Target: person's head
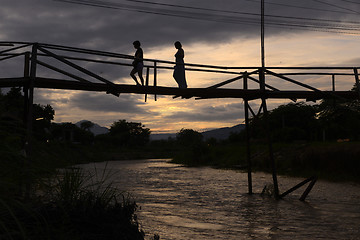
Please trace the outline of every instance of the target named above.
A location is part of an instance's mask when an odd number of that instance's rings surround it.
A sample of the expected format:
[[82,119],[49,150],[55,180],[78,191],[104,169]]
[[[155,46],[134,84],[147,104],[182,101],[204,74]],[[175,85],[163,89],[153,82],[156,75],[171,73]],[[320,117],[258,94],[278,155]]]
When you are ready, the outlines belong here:
[[140,41],[137,40],[133,42],[134,48],[139,48],[141,45]]
[[176,49],[178,49],[182,48],[182,44],[178,41],[177,40],[174,44]]

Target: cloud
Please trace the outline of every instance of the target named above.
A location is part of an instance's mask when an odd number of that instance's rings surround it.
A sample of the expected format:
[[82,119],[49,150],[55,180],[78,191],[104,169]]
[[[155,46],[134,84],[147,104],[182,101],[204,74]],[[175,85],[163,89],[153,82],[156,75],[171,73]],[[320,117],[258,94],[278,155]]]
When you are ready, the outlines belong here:
[[103,93],[82,92],[72,96],[69,100],[70,104],[74,107],[84,110],[92,111],[97,112],[110,112],[123,113],[144,114],[148,113],[147,109],[140,107],[146,104],[142,100],[140,95],[135,95],[125,94],[118,98],[111,95],[107,95]]
[[165,117],[172,121],[174,120],[203,122],[226,121],[231,121],[238,120],[244,117],[243,108],[243,104],[231,103],[233,104],[228,104],[217,106],[206,106],[198,107],[189,112],[190,111],[179,111]]
[[[142,3],[129,3],[129,1],[107,1],[113,4],[125,4],[134,6],[132,10],[102,8],[98,7],[80,5],[50,0],[2,0],[2,5],[0,17],[2,23],[0,27],[2,34],[7,40],[26,41],[37,41],[108,50],[117,50],[121,52],[132,52],[131,45],[132,41],[136,39],[142,40],[149,47],[169,44],[176,40],[180,40],[187,44],[198,42],[206,42],[210,44],[216,42],[228,42],[235,38],[259,38],[259,23],[260,3],[256,1],[247,1],[227,0],[225,4],[216,0],[207,0],[205,6],[203,1],[172,1],[170,4],[188,6],[195,9],[167,7],[159,5],[153,5]],[[277,5],[266,3],[266,15],[282,15],[292,17],[313,17],[315,12],[318,18],[327,16],[332,20],[354,18],[353,12],[317,2],[311,1],[302,1],[298,3]],[[290,31],[280,25],[269,25],[268,35],[278,34]],[[267,16],[268,24],[278,24],[279,19]],[[348,7],[355,11],[359,10],[359,5],[347,3]],[[151,14],[138,11],[144,8],[154,12],[160,12],[160,14]],[[216,11],[203,11],[195,8],[204,8],[213,9]],[[236,23],[225,23],[230,18],[234,18]],[[286,18],[279,21],[289,22]],[[219,12],[215,10],[224,10],[228,12]],[[164,14],[171,14],[179,16],[168,16]],[[334,4],[338,1],[328,1]]]

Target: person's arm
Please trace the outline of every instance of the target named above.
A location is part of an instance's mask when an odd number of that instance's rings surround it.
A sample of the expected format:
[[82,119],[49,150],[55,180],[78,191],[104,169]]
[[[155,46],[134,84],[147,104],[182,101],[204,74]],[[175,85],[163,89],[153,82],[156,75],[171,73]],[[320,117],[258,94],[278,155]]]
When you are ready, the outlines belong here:
[[138,49],[135,53],[134,60],[132,64],[133,66],[137,66],[137,65],[140,61],[139,62],[139,57],[140,53]]

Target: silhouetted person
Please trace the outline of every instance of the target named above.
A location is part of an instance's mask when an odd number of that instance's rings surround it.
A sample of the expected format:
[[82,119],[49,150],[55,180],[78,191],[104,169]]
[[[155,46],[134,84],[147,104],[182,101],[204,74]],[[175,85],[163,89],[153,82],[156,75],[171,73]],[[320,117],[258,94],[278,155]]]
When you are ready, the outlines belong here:
[[174,71],[173,76],[176,81],[178,84],[179,88],[187,88],[187,85],[185,75],[184,56],[184,51],[180,42],[178,41],[174,43],[176,49],[178,49],[178,50],[175,55],[176,60],[176,64],[174,68]]
[[137,80],[135,73],[138,73],[139,79],[140,77],[141,85],[145,85],[144,84],[144,80],[142,76],[143,64],[143,51],[141,47],[140,48],[141,44],[139,41],[134,41],[133,44],[135,49],[137,49],[135,53],[134,60],[132,64],[134,68],[132,70],[130,74],[131,77],[133,78],[137,85],[140,85],[140,84]]

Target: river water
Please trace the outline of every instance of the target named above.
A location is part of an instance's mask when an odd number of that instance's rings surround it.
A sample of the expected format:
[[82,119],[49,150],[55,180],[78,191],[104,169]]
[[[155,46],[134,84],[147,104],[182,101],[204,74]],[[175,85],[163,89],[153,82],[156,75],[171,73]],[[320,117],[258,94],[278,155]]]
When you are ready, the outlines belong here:
[[[272,181],[271,175],[263,173],[253,173],[253,189],[255,194],[247,195],[247,173],[233,170],[220,170],[207,167],[193,168],[184,167],[177,164],[168,163],[166,159],[160,160],[151,160],[119,161],[82,165],[86,169],[96,168],[98,170],[106,169],[112,172],[112,179],[119,188],[130,192],[139,206],[137,214],[142,227],[146,234],[146,239],[150,239],[154,234],[160,235],[160,239],[174,239],[178,240],[197,239],[213,240],[218,239],[339,239],[360,239],[360,185],[349,183],[331,183],[323,181],[317,182],[304,203],[298,200],[304,190],[305,186],[278,201],[270,197],[259,195],[264,186]],[[280,192],[284,192],[304,179],[282,177],[278,177]]]

